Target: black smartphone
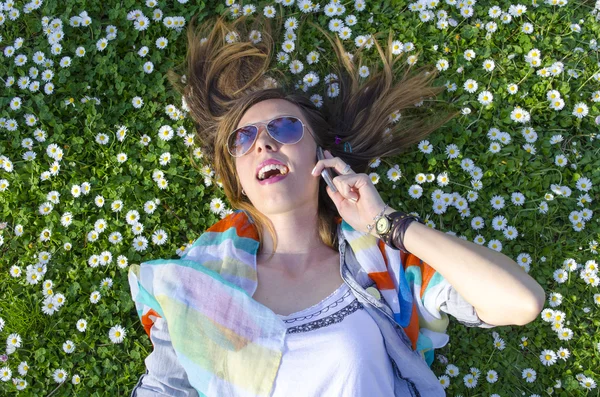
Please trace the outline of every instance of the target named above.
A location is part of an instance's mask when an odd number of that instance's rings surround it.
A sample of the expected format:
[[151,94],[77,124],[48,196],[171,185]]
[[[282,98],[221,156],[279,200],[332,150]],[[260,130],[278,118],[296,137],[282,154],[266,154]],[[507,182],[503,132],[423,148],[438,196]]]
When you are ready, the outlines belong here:
[[[321,176],[323,177],[327,184],[333,192],[337,192],[337,190],[334,184],[332,179],[333,179],[331,172],[328,167],[325,167],[321,172]],[[324,153],[322,148],[319,146],[317,146],[317,160],[321,160],[325,159]]]

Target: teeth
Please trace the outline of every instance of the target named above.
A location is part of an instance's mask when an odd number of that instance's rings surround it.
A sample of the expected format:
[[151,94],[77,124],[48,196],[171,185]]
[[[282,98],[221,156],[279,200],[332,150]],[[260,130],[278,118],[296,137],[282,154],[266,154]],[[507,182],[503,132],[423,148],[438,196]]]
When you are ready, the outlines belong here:
[[288,174],[288,170],[286,166],[277,164],[270,164],[260,169],[258,173],[258,179],[261,180],[264,178],[264,174],[268,171],[275,169],[279,169],[282,175]]

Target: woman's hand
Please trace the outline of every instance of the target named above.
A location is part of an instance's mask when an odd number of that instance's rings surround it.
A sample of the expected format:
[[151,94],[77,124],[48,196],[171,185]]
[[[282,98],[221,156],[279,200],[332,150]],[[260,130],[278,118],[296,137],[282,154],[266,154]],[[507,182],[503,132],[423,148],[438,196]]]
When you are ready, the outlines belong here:
[[[328,150],[324,151],[325,159],[319,160],[316,164],[313,174],[314,177],[320,177],[321,171],[325,168],[334,169],[338,175],[333,177],[333,182],[339,191],[334,193],[327,185],[326,189],[328,194],[333,201],[341,217],[351,226],[356,230],[367,233],[367,225],[374,224],[373,218],[377,216],[385,206],[385,204],[368,175],[363,173],[357,174],[351,169],[348,174],[340,175],[346,166],[346,164],[340,157],[333,157]],[[373,227],[370,234],[377,236]]]

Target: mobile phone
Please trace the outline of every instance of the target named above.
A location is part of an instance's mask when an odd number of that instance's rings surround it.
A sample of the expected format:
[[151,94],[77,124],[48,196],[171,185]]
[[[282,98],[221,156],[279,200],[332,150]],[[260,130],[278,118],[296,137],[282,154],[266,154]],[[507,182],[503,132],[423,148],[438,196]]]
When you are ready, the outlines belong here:
[[[328,167],[325,167],[321,172],[321,176],[323,177],[327,184],[333,192],[337,192],[338,191],[335,186],[332,180],[333,178],[331,172]],[[324,153],[322,148],[319,146],[317,146],[317,160],[321,160],[325,159]]]

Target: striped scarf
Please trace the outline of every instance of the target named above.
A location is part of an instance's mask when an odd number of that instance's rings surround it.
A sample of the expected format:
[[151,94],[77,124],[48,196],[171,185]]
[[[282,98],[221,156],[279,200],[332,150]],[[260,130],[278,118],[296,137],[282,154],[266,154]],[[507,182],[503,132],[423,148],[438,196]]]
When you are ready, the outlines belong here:
[[[257,287],[256,257],[259,246],[258,236],[255,227],[245,211],[237,210],[215,224],[199,237],[180,259],[157,259],[129,266],[128,280],[138,316],[149,337],[154,320],[160,317],[166,321],[172,345],[191,385],[197,390],[200,396],[270,396],[282,356],[286,326],[273,311],[251,298]],[[341,225],[341,232],[353,251],[361,267],[376,284],[377,288],[394,313],[394,319],[404,330],[411,341],[413,349],[420,352],[430,366],[433,359],[433,349],[444,346],[449,341],[445,332],[449,318],[436,307],[435,298],[448,283],[431,267],[411,254],[392,249],[370,234],[355,230],[338,216],[337,223]]]

